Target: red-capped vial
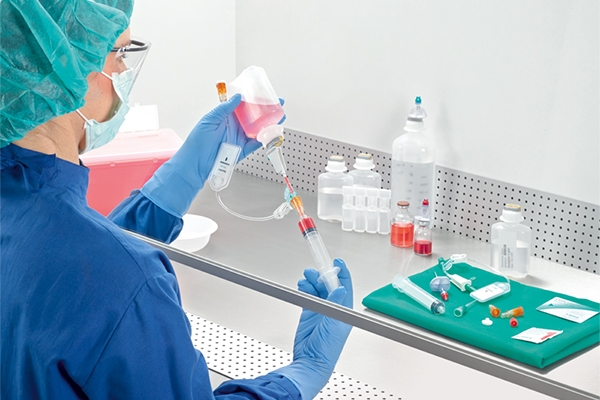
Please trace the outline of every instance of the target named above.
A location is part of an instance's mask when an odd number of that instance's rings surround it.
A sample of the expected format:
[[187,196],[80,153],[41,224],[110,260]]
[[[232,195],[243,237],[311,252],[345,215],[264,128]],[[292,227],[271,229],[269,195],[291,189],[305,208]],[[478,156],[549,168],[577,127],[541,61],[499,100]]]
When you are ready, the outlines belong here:
[[509,322],[511,327],[513,327],[513,328],[518,326],[518,322],[516,318],[512,317]]
[[418,219],[418,226],[415,231],[414,236],[414,254],[422,256],[430,256],[432,253],[432,231],[429,225],[430,220],[426,219]]

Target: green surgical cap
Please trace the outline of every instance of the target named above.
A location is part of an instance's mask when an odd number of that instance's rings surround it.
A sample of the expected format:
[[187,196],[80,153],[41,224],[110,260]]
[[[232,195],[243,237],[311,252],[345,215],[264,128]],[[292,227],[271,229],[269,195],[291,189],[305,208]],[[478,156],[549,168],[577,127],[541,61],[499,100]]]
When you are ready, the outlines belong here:
[[2,22],[0,29],[1,44],[0,53],[0,148],[21,138],[35,127],[61,115],[69,113],[82,107],[88,89],[87,77],[91,71],[101,71],[107,56],[120,34],[128,27],[133,6],[133,0],[0,0],[0,11]]

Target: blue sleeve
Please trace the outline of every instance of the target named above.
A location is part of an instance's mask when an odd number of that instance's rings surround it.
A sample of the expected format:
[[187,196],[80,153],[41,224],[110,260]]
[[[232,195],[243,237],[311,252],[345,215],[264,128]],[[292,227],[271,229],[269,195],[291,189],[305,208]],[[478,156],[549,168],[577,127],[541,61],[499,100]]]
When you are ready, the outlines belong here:
[[275,373],[268,374],[251,380],[235,380],[224,382],[214,391],[216,400],[226,399],[230,400],[245,399],[254,399],[258,398],[263,399],[300,400],[301,396],[299,391],[293,383],[287,378],[282,375]]
[[[89,398],[150,399],[170,399],[185,400],[214,398],[204,357],[192,344],[189,320],[181,307],[176,279],[173,274],[162,274],[148,280],[139,291],[125,312],[105,347],[90,376],[82,388]],[[223,384],[215,393],[219,400],[232,399],[299,399],[300,393],[290,381],[278,374],[268,374],[263,377],[252,380],[229,381]]]
[[170,243],[177,238],[183,226],[183,220],[169,213],[158,206],[146,197],[138,190],[134,190],[129,197],[120,203],[107,217],[109,219],[120,227],[166,243]]

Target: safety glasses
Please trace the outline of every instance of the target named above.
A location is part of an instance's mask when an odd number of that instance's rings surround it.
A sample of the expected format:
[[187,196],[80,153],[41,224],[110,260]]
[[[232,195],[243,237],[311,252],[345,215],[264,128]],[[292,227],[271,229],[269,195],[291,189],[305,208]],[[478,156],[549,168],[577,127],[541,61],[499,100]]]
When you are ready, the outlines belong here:
[[151,46],[151,43],[140,38],[133,38],[132,36],[130,45],[123,47],[116,47],[111,50],[111,54],[113,54],[116,69],[121,72],[127,69],[133,69],[134,73],[134,81],[137,76],[143,64]]

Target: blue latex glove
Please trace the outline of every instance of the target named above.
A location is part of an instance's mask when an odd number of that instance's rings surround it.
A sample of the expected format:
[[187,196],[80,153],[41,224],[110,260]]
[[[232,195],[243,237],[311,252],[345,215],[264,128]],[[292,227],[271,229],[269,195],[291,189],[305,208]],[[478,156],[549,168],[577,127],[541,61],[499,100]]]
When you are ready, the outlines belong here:
[[227,101],[220,104],[202,118],[191,132],[181,147],[172,158],[161,166],[141,189],[141,193],[164,210],[178,217],[182,217],[186,212],[199,191],[204,185],[213,167],[221,143],[225,142],[241,146],[240,161],[262,145],[256,140],[247,137],[233,112],[241,102],[241,95],[236,94]]
[[[302,399],[313,399],[327,383],[333,371],[351,329],[350,325],[305,309],[301,315],[295,338],[292,363],[275,371],[291,380],[297,387],[302,395]],[[350,308],[353,308],[353,293],[351,276],[343,260],[335,259],[333,264],[341,269],[338,275],[342,287],[337,288],[328,295],[324,284],[318,282],[319,273],[313,269],[308,269],[303,272],[306,279],[298,281],[298,289],[302,291]]]

